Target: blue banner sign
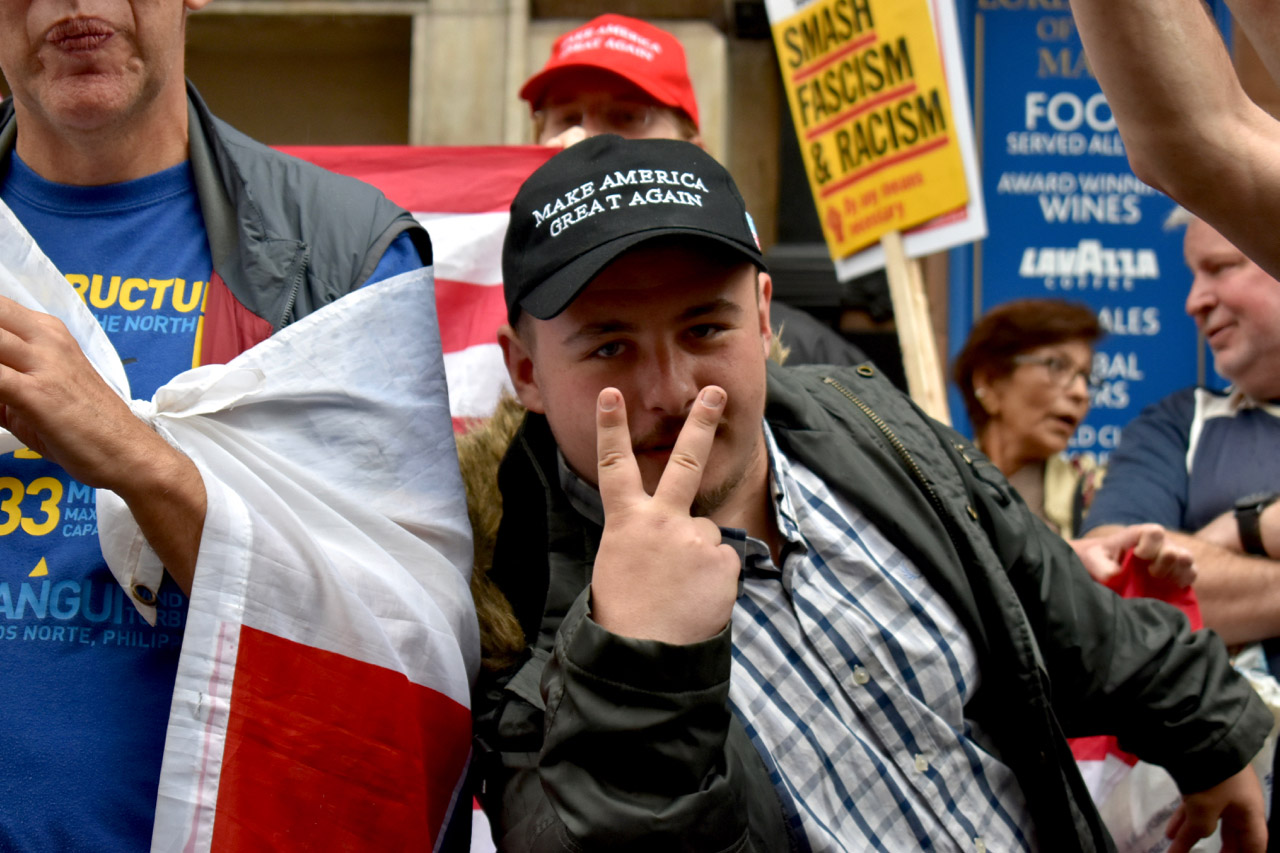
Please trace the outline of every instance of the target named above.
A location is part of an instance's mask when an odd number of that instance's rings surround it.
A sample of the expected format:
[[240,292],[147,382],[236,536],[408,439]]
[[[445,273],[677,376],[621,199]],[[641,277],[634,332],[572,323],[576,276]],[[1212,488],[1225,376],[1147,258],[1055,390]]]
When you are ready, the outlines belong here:
[[[990,237],[952,255],[950,346],[952,356],[960,349],[975,318],[994,306],[1018,298],[1047,297],[1085,302],[1095,310],[1107,334],[1098,346],[1093,370],[1098,383],[1090,415],[1074,436],[1069,452],[1089,452],[1104,460],[1117,445],[1122,427],[1151,402],[1197,381],[1197,334],[1183,307],[1191,279],[1182,258],[1182,229],[1166,230],[1163,223],[1175,204],[1133,176],[1111,110],[1089,68],[1066,0],[960,0],[959,7],[974,95],[974,114]],[[952,412],[962,411],[962,401],[953,395]]]

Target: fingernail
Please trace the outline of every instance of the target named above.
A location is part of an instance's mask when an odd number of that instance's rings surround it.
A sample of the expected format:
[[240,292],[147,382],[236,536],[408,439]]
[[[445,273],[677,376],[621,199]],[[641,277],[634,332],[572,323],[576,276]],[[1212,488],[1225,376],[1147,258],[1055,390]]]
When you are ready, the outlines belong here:
[[617,408],[618,402],[618,393],[612,389],[607,389],[600,394],[599,401],[600,410],[608,412]]
[[717,407],[724,402],[725,396],[723,390],[717,387],[710,387],[703,390],[702,397],[704,404],[710,407]]

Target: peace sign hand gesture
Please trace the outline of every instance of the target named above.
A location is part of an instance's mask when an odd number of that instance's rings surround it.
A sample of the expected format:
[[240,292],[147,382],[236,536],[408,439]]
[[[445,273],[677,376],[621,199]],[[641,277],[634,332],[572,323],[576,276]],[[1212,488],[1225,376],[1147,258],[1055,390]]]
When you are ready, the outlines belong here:
[[653,496],[647,495],[632,448],[623,396],[615,387],[601,390],[597,403],[598,479],[605,517],[604,531],[593,571],[592,592],[593,619],[614,634],[681,645],[703,641],[720,632],[728,623],[737,591],[740,561],[733,547],[722,543],[718,526],[708,518],[693,518],[690,509],[699,489],[726,400],[725,392],[716,385],[701,390],[675,443],[669,460]]

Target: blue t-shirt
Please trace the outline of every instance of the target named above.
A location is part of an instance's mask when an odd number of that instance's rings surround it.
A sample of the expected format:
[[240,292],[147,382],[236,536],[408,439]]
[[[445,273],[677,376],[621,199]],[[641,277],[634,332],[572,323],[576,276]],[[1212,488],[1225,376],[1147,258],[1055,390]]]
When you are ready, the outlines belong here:
[[[135,851],[149,848],[166,727],[187,610],[186,598],[167,575],[159,591],[157,626],[142,621],[106,566],[98,544],[94,490],[71,479],[62,469],[28,451],[0,456],[0,535],[5,561],[0,583],[0,850],[49,851]],[[40,178],[14,155],[0,194],[58,268],[77,289],[122,358],[134,398],[147,399],[170,378],[198,363],[204,294],[213,266],[191,167],[185,163],[135,181],[99,187],[62,186]],[[403,233],[386,252],[371,282],[422,266],[410,238]]]
[[1156,522],[1170,529],[1195,532],[1232,507],[1237,499],[1253,493],[1280,489],[1280,405],[1255,405],[1238,393],[1223,394],[1205,389],[1186,389],[1147,407],[1124,431],[1120,447],[1110,456],[1107,475],[1091,506],[1084,527],[1085,531],[1104,525]]

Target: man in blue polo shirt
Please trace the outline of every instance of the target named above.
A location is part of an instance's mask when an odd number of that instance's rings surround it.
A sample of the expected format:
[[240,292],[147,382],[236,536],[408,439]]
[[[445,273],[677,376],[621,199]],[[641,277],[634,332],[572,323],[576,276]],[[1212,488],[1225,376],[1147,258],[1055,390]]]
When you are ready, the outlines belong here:
[[1180,210],[1171,219],[1186,226],[1183,252],[1194,277],[1185,307],[1207,339],[1217,371],[1233,383],[1225,394],[1199,388],[1180,391],[1151,406],[1125,429],[1121,447],[1112,455],[1106,480],[1094,501],[1084,527],[1089,535],[1104,535],[1119,525],[1155,521],[1169,529],[1177,542],[1192,550],[1198,570],[1196,588],[1206,625],[1218,631],[1228,643],[1245,643],[1280,636],[1280,585],[1275,582],[1280,556],[1280,383],[1280,284],[1207,223]]
[[[0,106],[0,196],[79,293],[122,357],[134,397],[145,399],[176,374],[200,364],[224,362],[296,319],[361,286],[430,263],[430,243],[420,225],[371,188],[283,157],[216,120],[183,78],[185,17],[208,0],[22,0],[0,4],[0,66],[13,97]],[[206,508],[206,491],[198,468],[141,420],[103,383],[60,322],[0,297],[0,419],[28,448],[0,458],[0,697],[0,849],[34,851],[134,851],[150,847],[166,724]],[[123,499],[167,572],[122,588],[108,570],[99,546],[93,489],[110,489]],[[439,374],[440,363],[414,367]]]

